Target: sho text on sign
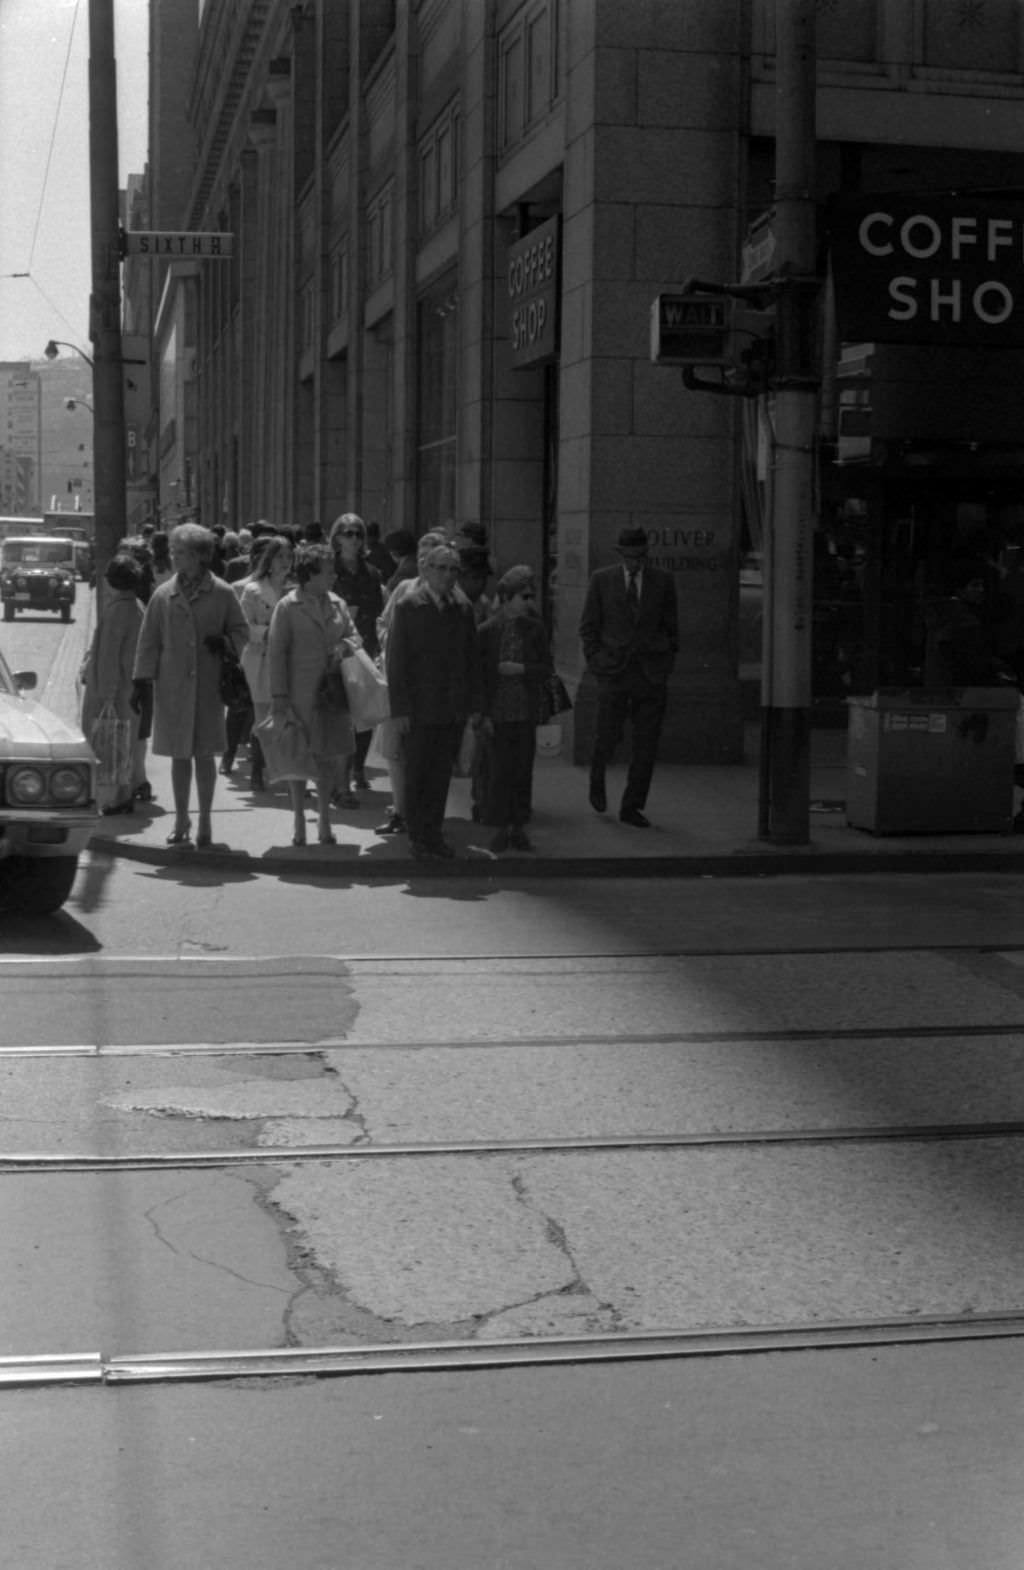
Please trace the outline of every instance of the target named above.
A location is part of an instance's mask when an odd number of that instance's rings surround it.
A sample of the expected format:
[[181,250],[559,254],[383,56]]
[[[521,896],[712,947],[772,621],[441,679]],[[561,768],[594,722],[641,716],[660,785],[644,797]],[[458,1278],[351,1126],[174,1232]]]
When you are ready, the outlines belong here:
[[885,193],[873,196],[839,197],[831,205],[828,223],[831,244],[839,334],[846,341],[965,344],[1006,348],[1024,344],[1024,200],[1014,197],[938,197]]

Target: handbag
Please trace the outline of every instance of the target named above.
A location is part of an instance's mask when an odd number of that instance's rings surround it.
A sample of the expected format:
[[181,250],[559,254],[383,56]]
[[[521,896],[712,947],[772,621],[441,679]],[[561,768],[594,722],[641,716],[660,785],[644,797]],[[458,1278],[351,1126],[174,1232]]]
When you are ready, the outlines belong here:
[[254,726],[252,734],[258,739],[264,755],[266,777],[271,782],[289,779],[305,780],[315,775],[315,765],[310,753],[309,742],[305,729],[296,716],[290,714],[281,719],[271,714]]
[[552,672],[541,685],[538,721],[538,725],[547,725],[554,716],[572,710],[572,700],[564,683],[557,672]]
[[319,683],[315,697],[315,706],[317,710],[335,713],[348,713],[350,708],[346,685],[340,672],[332,667],[325,672]]
[[355,731],[370,730],[390,716],[390,704],[386,677],[363,649],[358,649],[341,660],[341,672],[347,693]]
[[99,767],[97,783],[101,785],[116,786],[128,785],[131,781],[132,771],[132,751],[131,720],[120,720],[112,703],[104,704],[92,727],[90,741],[98,761]]
[[233,653],[222,655],[219,679],[219,692],[221,701],[229,711],[236,712],[249,707],[252,701],[248,681],[238,660]]

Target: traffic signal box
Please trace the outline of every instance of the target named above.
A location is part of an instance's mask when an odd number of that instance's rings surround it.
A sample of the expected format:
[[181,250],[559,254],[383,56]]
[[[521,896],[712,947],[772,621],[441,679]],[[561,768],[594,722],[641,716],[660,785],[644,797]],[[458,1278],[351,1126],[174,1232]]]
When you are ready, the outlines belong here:
[[696,366],[735,365],[732,338],[733,300],[723,294],[699,296],[687,293],[667,293],[656,296],[651,308],[651,361],[663,365]]
[[[708,286],[657,295],[651,306],[651,361],[658,365],[682,367],[684,383],[688,388],[737,396],[754,396],[769,389],[774,368],[775,312],[758,292],[747,286]],[[718,375],[712,379],[698,378],[694,372],[701,367],[717,369]]]

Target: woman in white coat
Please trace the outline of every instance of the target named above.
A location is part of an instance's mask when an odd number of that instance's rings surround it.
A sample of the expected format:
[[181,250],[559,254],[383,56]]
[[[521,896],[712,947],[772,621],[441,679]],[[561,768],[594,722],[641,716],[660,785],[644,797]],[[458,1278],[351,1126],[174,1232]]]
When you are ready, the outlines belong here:
[[296,548],[293,569],[298,586],[285,595],[274,610],[269,633],[269,668],[273,721],[296,721],[306,739],[305,755],[287,775],[294,816],[293,845],[306,844],[304,801],[306,780],[315,776],[318,800],[319,838],[322,844],[335,844],[330,822],[331,793],[344,777],[346,759],[354,750],[354,734],[348,712],[325,708],[319,697],[324,677],[340,670],[340,658],[362,645],[352,617],[343,600],[328,590],[334,572],[333,555],[327,544],[302,543]]
[[171,757],[175,823],[167,843],[178,846],[191,840],[189,806],[194,765],[198,812],[197,847],[212,844],[211,812],[216,780],[216,756],[223,752],[226,743],[224,706],[220,694],[222,655],[230,647],[239,658],[248,637],[245,619],[231,586],[211,573],[214,534],[197,524],[183,524],[172,530],[169,544],[175,575],[155,590],[146,607],[135,660],[132,706],[139,713],[150,689],[154,699],[153,754]]
[[139,597],[143,581],[142,570],[134,557],[122,552],[111,559],[104,573],[109,592],[105,593],[95,633],[82,671],[83,693],[81,724],[84,735],[91,739],[92,728],[105,706],[112,705],[118,719],[132,721],[133,777],[118,784],[101,785],[98,790],[103,815],[132,813],[135,793],[141,790],[144,772],[138,739],[139,717],[131,712],[132,674],[143,613]]
[[[282,536],[273,536],[260,543],[262,547],[255,568],[244,581],[235,587],[248,628],[249,638],[240,660],[248,682],[253,704],[253,729],[271,713],[271,700],[268,653],[270,624],[274,609],[286,590],[286,582],[292,568],[293,553],[291,542]],[[250,785],[254,792],[265,788],[264,761],[258,738],[254,733],[249,737],[252,760]]]

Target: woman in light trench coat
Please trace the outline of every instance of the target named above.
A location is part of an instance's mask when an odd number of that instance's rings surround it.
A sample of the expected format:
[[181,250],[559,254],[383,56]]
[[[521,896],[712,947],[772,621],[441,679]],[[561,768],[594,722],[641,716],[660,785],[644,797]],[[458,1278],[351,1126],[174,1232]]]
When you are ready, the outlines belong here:
[[317,699],[321,683],[329,670],[338,670],[341,657],[361,646],[362,641],[344,600],[328,590],[334,569],[333,554],[326,544],[302,543],[295,552],[293,569],[298,586],[283,597],[273,611],[269,635],[269,667],[272,716],[281,725],[290,717],[297,721],[306,739],[306,754],[287,775],[294,816],[293,845],[306,844],[304,801],[306,779],[315,777],[318,801],[319,841],[324,844],[336,843],[330,821],[331,795],[344,777],[346,759],[354,750],[354,735],[348,713],[325,710]]
[[175,823],[168,844],[187,844],[191,835],[189,808],[194,764],[198,813],[197,846],[212,843],[211,814],[216,777],[216,757],[226,746],[225,713],[219,690],[222,656],[230,647],[239,656],[247,640],[247,625],[232,587],[210,572],[215,536],[197,524],[183,524],[171,531],[170,546],[174,575],[155,590],[145,610],[135,661],[133,707],[141,707],[147,687],[152,687],[154,699],[153,754],[171,757]]

